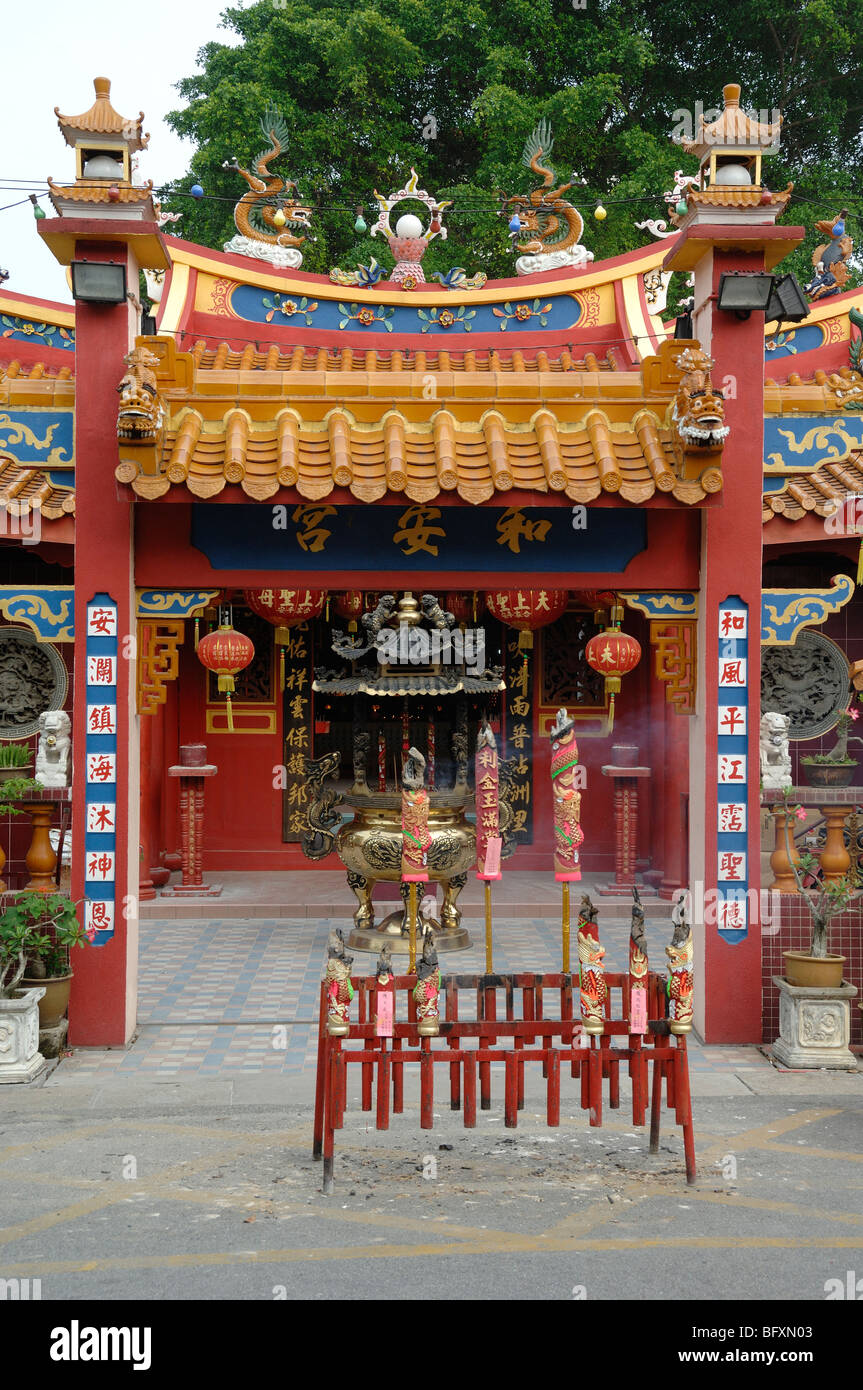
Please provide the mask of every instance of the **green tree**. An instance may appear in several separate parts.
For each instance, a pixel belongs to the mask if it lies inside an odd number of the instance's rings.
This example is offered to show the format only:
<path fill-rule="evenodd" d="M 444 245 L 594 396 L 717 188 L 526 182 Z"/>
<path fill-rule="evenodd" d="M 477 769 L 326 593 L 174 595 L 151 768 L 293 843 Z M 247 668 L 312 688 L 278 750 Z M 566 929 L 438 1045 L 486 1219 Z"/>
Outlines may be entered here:
<path fill-rule="evenodd" d="M 848 191 L 860 154 L 860 80 L 863 63 L 863 0 L 747 0 L 716 0 L 710 7 L 687 0 L 664 6 L 648 0 L 591 0 L 580 10 L 569 0 L 314 0 L 264 1 L 225 12 L 224 22 L 243 39 L 238 48 L 210 42 L 200 52 L 201 71 L 177 84 L 186 107 L 167 116 L 174 131 L 195 141 L 194 173 L 209 195 L 197 204 L 188 195 L 192 174 L 163 191 L 170 208 L 183 212 L 182 235 L 218 247 L 233 234 L 232 208 L 246 186 L 222 163 L 235 156 L 245 168 L 261 149 L 259 121 L 269 103 L 280 108 L 294 137 L 277 169 L 318 206 L 304 267 L 319 272 L 387 256 L 382 241 L 355 233 L 356 204 L 364 204 L 369 225 L 375 187 L 384 194 L 402 186 L 414 165 L 424 188 L 455 201 L 447 213 L 448 241 L 434 241 L 424 262 L 426 273 L 458 265 L 499 277 L 513 274 L 513 258 L 495 192 L 528 192 L 535 180 L 520 162 L 523 143 L 541 117 L 550 120 L 556 137 L 552 160 L 559 179 L 576 178 L 571 197 L 586 218 L 585 242 L 599 259 L 619 254 L 650 239 L 634 223 L 664 214 L 661 194 L 672 187 L 674 170 L 695 171 L 697 163 L 669 141 L 682 113 L 721 105 L 721 88 L 729 79 L 742 83 L 745 106 L 785 113 L 780 153 L 764 167 L 767 182 L 776 189 L 793 180 L 800 190 L 784 220 L 807 225 L 846 206 L 856 212 L 862 200 Z M 790 267 L 807 277 L 814 231 Z M 600 200 L 610 213 L 601 224 L 591 214 Z"/>

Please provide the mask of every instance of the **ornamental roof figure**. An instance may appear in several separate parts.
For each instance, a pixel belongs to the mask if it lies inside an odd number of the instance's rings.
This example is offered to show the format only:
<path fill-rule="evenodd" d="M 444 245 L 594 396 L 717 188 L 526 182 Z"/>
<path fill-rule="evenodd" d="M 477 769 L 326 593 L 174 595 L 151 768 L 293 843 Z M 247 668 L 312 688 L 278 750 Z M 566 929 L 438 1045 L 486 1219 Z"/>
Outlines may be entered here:
<path fill-rule="evenodd" d="M 704 160 L 710 153 L 727 146 L 730 152 L 755 151 L 773 152 L 778 144 L 782 117 L 778 112 L 774 121 L 764 122 L 754 119 L 739 107 L 741 89 L 739 84 L 729 83 L 723 89 L 725 107 L 716 120 L 706 123 L 702 113 L 694 140 L 681 140 L 683 150 Z"/>
<path fill-rule="evenodd" d="M 93 105 L 86 112 L 73 116 L 62 115 L 58 107 L 54 108 L 60 128 L 68 145 L 74 146 L 80 143 L 80 136 L 97 135 L 122 136 L 129 151 L 135 152 L 146 148 L 150 138 L 149 134 L 142 135 L 141 128 L 145 113 L 140 112 L 137 120 L 122 117 L 113 107 L 110 100 L 111 80 L 105 77 L 93 78 L 96 98 Z"/>

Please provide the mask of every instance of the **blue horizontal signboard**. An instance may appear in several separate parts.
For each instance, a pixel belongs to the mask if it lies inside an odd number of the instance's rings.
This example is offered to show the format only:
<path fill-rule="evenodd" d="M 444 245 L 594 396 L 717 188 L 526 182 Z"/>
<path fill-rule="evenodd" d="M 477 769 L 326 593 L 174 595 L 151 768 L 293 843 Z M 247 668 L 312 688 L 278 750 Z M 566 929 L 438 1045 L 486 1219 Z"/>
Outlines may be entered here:
<path fill-rule="evenodd" d="M 423 504 L 399 506 L 334 506 L 320 503 L 295 506 L 193 505 L 190 542 L 206 555 L 215 570 L 330 570 L 475 571 L 527 573 L 622 573 L 632 558 L 647 547 L 646 514 L 640 509 L 574 508 L 440 508 Z"/>

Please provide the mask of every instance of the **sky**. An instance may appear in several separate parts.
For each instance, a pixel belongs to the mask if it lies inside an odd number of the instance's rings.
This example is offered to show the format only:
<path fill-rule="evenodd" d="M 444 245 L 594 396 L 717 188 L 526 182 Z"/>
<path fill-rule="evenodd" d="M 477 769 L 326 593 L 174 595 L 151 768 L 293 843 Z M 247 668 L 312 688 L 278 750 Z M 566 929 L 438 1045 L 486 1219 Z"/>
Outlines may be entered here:
<path fill-rule="evenodd" d="M 149 0 L 145 6 L 124 6 L 105 0 L 39 0 L 38 4 L 19 4 L 6 10 L 4 21 L 4 71 L 0 91 L 0 208 L 27 198 L 27 191 L 12 191 L 10 183 L 74 179 L 74 151 L 64 143 L 53 108 L 70 115 L 86 111 L 94 101 L 92 78 L 104 75 L 112 80 L 111 100 L 117 112 L 128 118 L 145 112 L 144 130 L 151 133 L 150 147 L 138 157 L 142 179 L 152 179 L 156 187 L 188 169 L 192 146 L 171 133 L 163 119 L 164 112 L 182 105 L 172 84 L 198 70 L 197 53 L 206 42 L 237 43 L 237 35 L 220 27 L 220 17 L 229 0 Z M 4 290 L 71 303 L 65 273 L 39 238 L 31 204 L 27 202 L 0 213 L 0 267 L 10 272 Z M 46 194 L 39 202 L 48 216 L 55 215 Z M 182 236 L 182 222 L 169 229 Z M 241 8 L 241 0 L 231 0 L 232 7 Z"/>

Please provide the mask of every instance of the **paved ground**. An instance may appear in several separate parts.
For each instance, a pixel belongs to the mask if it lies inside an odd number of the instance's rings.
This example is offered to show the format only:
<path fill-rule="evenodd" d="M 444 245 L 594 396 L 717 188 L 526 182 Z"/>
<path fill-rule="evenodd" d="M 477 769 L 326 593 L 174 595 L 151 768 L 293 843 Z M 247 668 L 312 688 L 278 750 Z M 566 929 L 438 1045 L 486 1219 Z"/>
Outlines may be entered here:
<path fill-rule="evenodd" d="M 344 1129 L 337 1134 L 335 1195 L 324 1198 L 310 1148 L 314 1075 L 309 1036 L 329 923 L 261 921 L 242 923 L 150 923 L 142 929 L 142 1031 L 130 1051 L 75 1051 L 42 1086 L 5 1088 L 0 1108 L 0 1278 L 41 1278 L 43 1300 L 222 1300 L 418 1298 L 521 1300 L 680 1298 L 707 1302 L 757 1298 L 824 1301 L 828 1290 L 863 1277 L 863 1073 L 781 1073 L 755 1048 L 691 1048 L 699 1181 L 686 1187 L 679 1131 L 666 1122 L 659 1154 L 648 1154 L 646 1133 L 631 1126 L 624 1083 L 621 1108 L 592 1130 L 564 1082 L 561 1126 L 545 1127 L 542 1080 L 531 1076 L 517 1131 L 503 1127 L 501 1078 L 494 1079 L 492 1111 L 480 1112 L 475 1132 L 438 1101 L 433 1132 L 419 1130 L 415 1081 L 406 1082 L 407 1109 L 386 1134 L 375 1132 L 353 1092 Z M 497 924 L 496 968 L 534 968 L 557 963 L 557 925 L 514 919 Z M 611 968 L 624 964 L 626 928 L 604 931 Z M 661 922 L 647 932 L 653 961 L 660 961 L 669 926 Z M 288 1051 L 273 1049 L 272 1023 L 291 1023 Z M 458 956 L 459 971 L 482 966 L 477 950 Z"/>
<path fill-rule="evenodd" d="M 139 1073 L 182 1080 L 240 1074 L 277 1074 L 294 1078 L 310 1073 L 315 1061 L 319 991 L 328 935 L 333 926 L 344 926 L 344 918 L 236 921 L 215 917 L 211 920 L 145 922 L 141 924 L 139 1034 L 130 1050 L 79 1049 L 63 1063 L 48 1085 Z M 502 918 L 495 921 L 494 962 L 496 971 L 560 969 L 560 925 L 555 919 Z M 691 1047 L 691 1067 L 700 1073 L 771 1067 L 756 1047 L 702 1048 L 695 1037 Z M 602 919 L 602 938 L 609 970 L 627 969 L 629 921 Z M 481 925 L 471 949 L 441 956 L 443 972 L 473 973 L 486 968 Z M 662 969 L 671 928 L 666 920 L 647 921 L 648 948 L 654 965 Z M 288 1048 L 273 1049 L 273 1028 L 288 1025 Z M 356 956 L 356 969 L 372 970 L 374 957 L 361 953 Z"/>

